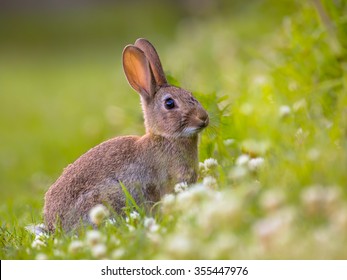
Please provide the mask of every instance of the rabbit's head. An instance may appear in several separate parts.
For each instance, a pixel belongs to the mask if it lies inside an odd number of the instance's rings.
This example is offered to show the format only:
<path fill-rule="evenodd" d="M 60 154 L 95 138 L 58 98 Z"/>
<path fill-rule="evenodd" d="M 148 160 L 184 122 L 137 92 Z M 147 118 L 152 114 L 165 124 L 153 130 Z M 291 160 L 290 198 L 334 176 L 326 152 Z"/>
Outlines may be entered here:
<path fill-rule="evenodd" d="M 169 85 L 166 78 L 158 55 L 155 49 L 151 43 L 144 39 L 138 39 L 135 44 L 126 46 L 123 52 L 123 66 L 125 74 L 130 85 L 140 94 L 142 106 L 144 114 L 146 130 L 149 133 L 166 137 L 187 137 L 195 135 L 207 126 L 209 122 L 208 114 L 190 92 L 180 88 Z"/>

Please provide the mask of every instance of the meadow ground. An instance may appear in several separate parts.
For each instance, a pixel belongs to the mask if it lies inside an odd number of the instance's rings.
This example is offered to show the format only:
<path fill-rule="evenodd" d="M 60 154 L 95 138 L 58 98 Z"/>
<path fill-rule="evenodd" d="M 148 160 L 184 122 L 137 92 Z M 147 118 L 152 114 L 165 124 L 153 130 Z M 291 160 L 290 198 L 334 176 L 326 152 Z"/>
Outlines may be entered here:
<path fill-rule="evenodd" d="M 347 5 L 346 1 L 255 1 L 205 1 L 210 6 L 176 6 L 168 1 L 160 5 L 125 2 L 114 8 L 97 7 L 55 12 L 23 12 L 9 13 L 0 17 L 0 129 L 0 259 L 7 259 L 268 259 L 347 259 Z M 123 46 L 145 36 L 156 46 L 171 81 L 191 90 L 209 112 L 212 125 L 202 133 L 199 150 L 201 164 L 199 182 L 193 186 L 177 185 L 174 193 L 165 197 L 156 207 L 161 210 L 153 216 L 129 201 L 126 217 L 102 221 L 98 230 L 83 227 L 76 236 L 59 231 L 54 234 L 35 236 L 27 230 L 26 226 L 41 224 L 44 193 L 65 167 L 88 149 L 113 136 L 145 133 L 138 95 L 128 86 L 121 68 L 121 53 Z M 101 217 L 107 213 L 99 209 Z"/>

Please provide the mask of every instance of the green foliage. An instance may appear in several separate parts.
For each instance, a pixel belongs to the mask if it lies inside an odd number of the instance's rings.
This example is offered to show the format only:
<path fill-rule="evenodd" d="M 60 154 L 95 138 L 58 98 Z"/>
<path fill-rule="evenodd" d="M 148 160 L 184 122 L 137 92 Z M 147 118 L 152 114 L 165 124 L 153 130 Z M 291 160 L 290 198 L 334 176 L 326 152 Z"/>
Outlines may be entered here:
<path fill-rule="evenodd" d="M 108 47 L 79 51 L 66 49 L 61 54 L 55 51 L 29 56 L 22 51 L 2 48 L 0 71 L 1 100 L 0 125 L 5 133 L 2 137 L 0 171 L 1 200 L 0 211 L 0 258 L 5 259 L 30 259 L 37 258 L 60 259 L 152 259 L 156 258 L 183 259 L 199 258 L 204 259 L 278 259 L 346 259 L 347 201 L 346 185 L 347 179 L 347 65 L 347 1 L 316 1 L 255 1 L 249 6 L 241 1 L 220 13 L 191 17 L 180 22 L 175 39 L 170 38 L 170 44 L 158 48 L 165 69 L 170 69 L 169 82 L 192 90 L 210 114 L 210 126 L 202 133 L 199 146 L 200 174 L 198 183 L 193 186 L 178 185 L 174 193 L 167 195 L 155 207 L 160 210 L 153 217 L 134 202 L 125 188 L 128 206 L 125 216 L 103 221 L 98 229 L 82 228 L 74 235 L 58 231 L 53 235 L 36 237 L 24 228 L 30 224 L 40 224 L 44 193 L 62 168 L 90 147 L 115 134 L 143 134 L 143 124 L 137 96 L 127 86 L 120 68 L 121 63 L 109 60 L 117 53 Z"/>

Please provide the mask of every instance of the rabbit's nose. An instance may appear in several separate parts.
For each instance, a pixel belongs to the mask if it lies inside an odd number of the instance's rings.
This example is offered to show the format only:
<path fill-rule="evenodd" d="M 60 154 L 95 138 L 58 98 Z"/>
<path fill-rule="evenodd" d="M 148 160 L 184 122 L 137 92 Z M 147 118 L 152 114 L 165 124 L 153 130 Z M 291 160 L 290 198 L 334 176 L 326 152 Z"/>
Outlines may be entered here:
<path fill-rule="evenodd" d="M 209 117 L 208 114 L 204 121 L 205 128 L 206 127 L 207 127 L 209 123 Z"/>
<path fill-rule="evenodd" d="M 200 127 L 203 128 L 208 126 L 209 122 L 209 117 L 207 113 L 204 114 L 200 116 L 199 117 L 200 121 L 201 119 L 201 123 Z"/>

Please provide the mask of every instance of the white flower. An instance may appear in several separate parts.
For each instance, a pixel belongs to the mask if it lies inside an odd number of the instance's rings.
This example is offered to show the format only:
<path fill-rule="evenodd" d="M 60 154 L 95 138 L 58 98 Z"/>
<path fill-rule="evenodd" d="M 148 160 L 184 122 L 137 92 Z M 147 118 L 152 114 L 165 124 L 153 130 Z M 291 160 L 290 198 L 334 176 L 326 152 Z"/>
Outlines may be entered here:
<path fill-rule="evenodd" d="M 124 257 L 125 252 L 126 251 L 122 248 L 121 248 L 114 250 L 112 253 L 112 258 L 115 259 L 120 259 L 123 255 Z"/>
<path fill-rule="evenodd" d="M 226 197 L 221 197 L 217 196 L 213 199 L 209 200 L 208 202 L 201 206 L 197 215 L 197 220 L 203 230 L 205 234 L 209 235 L 209 232 L 215 229 L 221 231 L 222 227 L 230 227 L 231 221 L 235 226 L 238 222 L 240 217 L 241 210 L 241 205 L 240 201 L 230 195 Z M 223 194 L 226 195 L 226 193 Z"/>
<path fill-rule="evenodd" d="M 166 194 L 162 199 L 162 201 L 161 208 L 163 212 L 167 214 L 173 212 L 171 211 L 175 208 L 176 202 L 176 196 L 173 194 Z"/>
<path fill-rule="evenodd" d="M 212 189 L 216 189 L 218 185 L 217 182 L 217 181 L 214 177 L 208 176 L 203 179 L 203 185 L 208 188 Z"/>
<path fill-rule="evenodd" d="M 230 177 L 235 180 L 241 179 L 247 175 L 248 173 L 248 169 L 246 167 L 242 166 L 237 166 L 231 170 L 230 173 Z"/>
<path fill-rule="evenodd" d="M 268 77 L 263 75 L 257 75 L 253 77 L 253 83 L 258 86 L 260 86 L 264 85 L 268 83 Z"/>
<path fill-rule="evenodd" d="M 227 139 L 222 142 L 227 146 L 229 146 L 235 143 L 235 140 L 233 139 Z"/>
<path fill-rule="evenodd" d="M 38 224 L 36 225 L 29 225 L 25 227 L 26 230 L 33 234 L 37 236 L 41 236 L 48 237 L 47 230 L 46 226 L 43 224 Z"/>
<path fill-rule="evenodd" d="M 265 245 L 269 245 L 270 243 L 279 242 L 277 241 L 284 242 L 289 237 L 291 225 L 295 216 L 294 209 L 288 208 L 271 215 L 256 222 L 253 229 L 255 234 Z"/>
<path fill-rule="evenodd" d="M 36 255 L 36 260 L 47 260 L 48 258 L 46 254 L 40 253 Z"/>
<path fill-rule="evenodd" d="M 249 155 L 243 154 L 237 158 L 236 161 L 236 165 L 238 166 L 242 166 L 248 163 L 250 159 Z"/>
<path fill-rule="evenodd" d="M 319 185 L 317 186 L 312 186 L 303 190 L 301 196 L 302 201 L 306 210 L 307 210 L 309 214 L 314 214 L 323 211 L 325 214 L 334 215 L 334 211 L 338 206 L 340 201 L 341 193 L 340 189 L 334 186 L 330 187 L 324 187 Z"/>
<path fill-rule="evenodd" d="M 324 200 L 325 192 L 323 187 L 321 186 L 312 186 L 307 188 L 306 188 L 302 191 L 301 195 L 301 199 L 307 211 L 311 214 L 315 213 L 322 208 Z"/>
<path fill-rule="evenodd" d="M 285 117 L 289 115 L 290 115 L 291 111 L 291 108 L 289 106 L 285 105 L 281 106 L 280 105 L 279 112 L 280 117 Z"/>
<path fill-rule="evenodd" d="M 110 218 L 106 220 L 105 225 L 109 225 L 112 226 L 116 225 L 117 221 L 115 218 Z"/>
<path fill-rule="evenodd" d="M 229 233 L 219 233 L 208 246 L 206 251 L 208 258 L 214 259 L 218 259 L 225 258 L 231 258 L 238 243 L 237 239 L 233 234 Z"/>
<path fill-rule="evenodd" d="M 214 168 L 219 165 L 218 164 L 217 160 L 213 158 L 208 158 L 210 159 L 206 159 L 204 162 L 205 168 L 208 169 Z"/>
<path fill-rule="evenodd" d="M 183 191 L 187 189 L 188 185 L 186 182 L 182 182 L 177 184 L 174 186 L 174 189 L 175 193 L 178 193 Z"/>
<path fill-rule="evenodd" d="M 131 232 L 135 231 L 135 227 L 129 224 L 127 224 L 127 227 L 130 232 Z"/>
<path fill-rule="evenodd" d="M 215 193 L 212 189 L 206 187 L 205 185 L 201 184 L 195 184 L 187 190 L 178 194 L 177 193 L 176 203 L 177 209 L 181 210 L 182 211 L 189 211 L 193 208 L 191 207 L 194 203 L 199 202 L 209 197 Z"/>
<path fill-rule="evenodd" d="M 145 217 L 144 222 L 145 229 L 146 227 L 150 232 L 154 232 L 158 231 L 160 227 L 159 226 L 156 222 L 154 218 L 150 217 Z"/>
<path fill-rule="evenodd" d="M 138 220 L 140 218 L 140 214 L 138 212 L 134 211 L 133 210 L 130 214 L 130 218 L 134 220 Z"/>
<path fill-rule="evenodd" d="M 91 209 L 89 213 L 90 220 L 96 225 L 100 225 L 104 219 L 108 217 L 109 216 L 109 212 L 107 208 L 103 205 L 102 204 L 98 204 Z"/>
<path fill-rule="evenodd" d="M 181 258 L 190 254 L 191 254 L 192 250 L 193 240 L 190 239 L 186 234 L 182 233 L 176 233 L 178 234 L 172 236 L 166 243 L 166 248 L 168 252 L 176 258 Z"/>
<path fill-rule="evenodd" d="M 156 232 L 149 231 L 146 235 L 149 240 L 155 245 L 161 245 L 162 239 L 162 235 L 160 233 Z"/>
<path fill-rule="evenodd" d="M 32 242 L 31 247 L 36 249 L 40 249 L 42 247 L 46 246 L 45 242 L 44 242 L 39 238 L 34 238 L 36 239 Z"/>
<path fill-rule="evenodd" d="M 171 194 L 167 194 L 163 197 L 162 201 L 165 206 L 172 206 L 175 202 L 175 195 Z"/>
<path fill-rule="evenodd" d="M 64 255 L 63 251 L 59 250 L 60 249 L 57 249 L 53 250 L 53 252 L 54 256 L 59 257 L 63 257 Z"/>
<path fill-rule="evenodd" d="M 98 259 L 105 257 L 106 255 L 107 249 L 105 245 L 103 244 L 98 244 L 94 246 L 91 249 L 92 256 L 95 258 L 100 258 Z"/>
<path fill-rule="evenodd" d="M 262 157 L 258 157 L 256 158 L 250 159 L 248 163 L 248 166 L 251 171 L 255 171 L 259 169 L 263 164 L 264 163 L 264 159 Z"/>
<path fill-rule="evenodd" d="M 270 218 L 265 218 L 257 222 L 254 227 L 254 232 L 255 230 L 256 235 L 262 239 L 270 239 L 279 232 L 282 226 L 282 220 L 277 217 L 272 217 Z"/>
<path fill-rule="evenodd" d="M 77 253 L 82 249 L 84 245 L 82 241 L 78 240 L 73 240 L 70 244 L 68 250 L 69 253 L 71 254 L 75 254 Z"/>
<path fill-rule="evenodd" d="M 63 241 L 59 239 L 54 239 L 54 242 L 53 242 L 55 246 L 61 246 L 63 243 Z"/>
<path fill-rule="evenodd" d="M 100 232 L 96 230 L 89 230 L 86 234 L 86 241 L 88 245 L 93 246 L 97 245 L 98 244 L 102 241 L 102 236 Z"/>
<path fill-rule="evenodd" d="M 115 245 L 118 246 L 119 246 L 121 242 L 118 238 L 113 235 L 110 237 L 110 242 Z"/>
<path fill-rule="evenodd" d="M 260 203 L 263 208 L 268 211 L 273 211 L 277 209 L 283 204 L 284 198 L 283 193 L 280 192 L 276 190 L 269 190 L 263 194 L 261 198 Z"/>
<path fill-rule="evenodd" d="M 138 220 L 140 219 L 140 214 L 138 212 L 134 211 L 132 211 L 126 219 L 125 219 L 127 224 L 136 225 Z"/>

